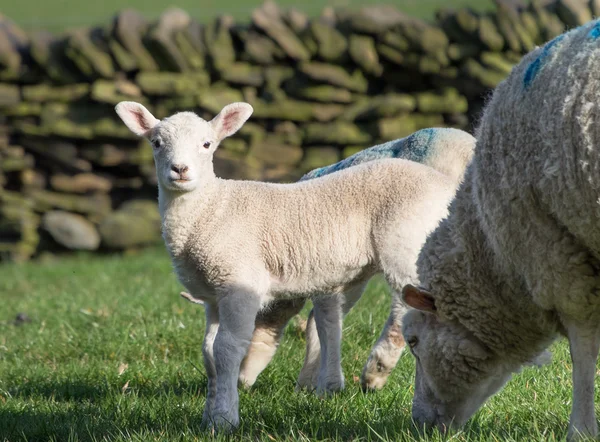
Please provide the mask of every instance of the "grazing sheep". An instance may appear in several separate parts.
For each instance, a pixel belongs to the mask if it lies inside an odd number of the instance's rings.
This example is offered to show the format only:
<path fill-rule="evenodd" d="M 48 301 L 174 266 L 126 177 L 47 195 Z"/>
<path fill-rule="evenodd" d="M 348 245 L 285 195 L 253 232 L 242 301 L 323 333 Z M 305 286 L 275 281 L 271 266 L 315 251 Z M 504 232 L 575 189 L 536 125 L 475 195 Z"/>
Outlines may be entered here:
<path fill-rule="evenodd" d="M 451 425 L 460 426 L 523 365 L 535 359 L 560 335 L 568 337 L 573 365 L 573 393 L 568 438 L 573 441 L 586 436 L 595 437 L 598 432 L 594 409 L 594 382 L 600 339 L 600 107 L 600 21 L 594 21 L 558 37 L 527 55 L 497 88 L 486 108 L 477 136 L 475 156 L 450 208 L 450 214 L 427 239 L 417 262 L 420 288 L 408 284 L 403 290 L 403 299 L 413 308 L 403 318 L 403 335 L 416 359 L 416 379 L 412 414 L 418 424 L 446 429 Z"/>
<path fill-rule="evenodd" d="M 203 419 L 205 425 L 221 429 L 231 429 L 239 424 L 239 399 L 237 387 L 240 365 L 250 344 L 258 312 L 273 302 L 311 297 L 318 309 L 314 312 L 322 353 L 318 390 L 328 392 L 343 388 L 343 376 L 340 368 L 341 298 L 358 296 L 366 282 L 374 273 L 382 271 L 392 287 L 401 287 L 415 276 L 415 257 L 427 234 L 447 212 L 447 205 L 456 191 L 456 181 L 432 168 L 406 160 L 392 159 L 373 161 L 317 179 L 291 184 L 281 184 L 220 179 L 215 176 L 212 162 L 213 154 L 220 141 L 236 132 L 250 116 L 253 107 L 243 102 L 227 105 L 213 120 L 207 122 L 191 112 L 180 112 L 159 122 L 142 104 L 121 101 L 116 107 L 117 113 L 132 132 L 149 140 L 153 148 L 159 186 L 159 204 L 164 239 L 179 280 L 193 297 L 204 301 L 206 321 L 203 355 L 208 378 L 208 390 Z"/>
<path fill-rule="evenodd" d="M 314 170 L 303 176 L 300 181 L 316 178 L 370 161 L 389 158 L 399 158 L 413 161 L 429 166 L 450 177 L 458 184 L 462 179 L 467 165 L 472 157 L 475 141 L 473 136 L 461 130 L 450 128 L 429 128 L 420 130 L 404 138 L 391 141 L 361 151 L 337 163 Z M 254 335 L 247 354 L 242 363 L 240 374 L 240 385 L 252 386 L 258 376 L 274 356 L 285 326 L 289 320 L 302 309 L 305 303 L 303 299 L 283 300 L 259 313 Z M 401 333 L 401 318 L 406 309 L 398 292 L 393 292 L 390 317 L 363 370 L 362 383 L 364 388 L 381 388 L 396 364 L 405 346 Z M 297 382 L 297 388 L 305 388 L 316 389 L 320 362 L 320 348 L 313 310 L 307 319 L 305 360 Z M 345 316 L 354 303 L 347 298 L 341 307 Z M 416 255 L 411 258 L 405 254 L 404 258 L 416 261 Z M 358 293 L 350 299 L 355 301 L 362 293 Z"/>

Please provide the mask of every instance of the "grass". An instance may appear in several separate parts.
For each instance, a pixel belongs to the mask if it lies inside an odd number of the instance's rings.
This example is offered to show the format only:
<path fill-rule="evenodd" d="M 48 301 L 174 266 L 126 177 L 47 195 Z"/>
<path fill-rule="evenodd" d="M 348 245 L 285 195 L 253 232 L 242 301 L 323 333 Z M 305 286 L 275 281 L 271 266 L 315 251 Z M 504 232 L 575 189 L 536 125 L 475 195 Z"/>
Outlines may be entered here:
<path fill-rule="evenodd" d="M 12 18 L 27 30 L 44 29 L 59 31 L 73 27 L 107 24 L 115 12 L 126 7 L 136 8 L 149 18 L 155 18 L 168 7 L 175 6 L 182 8 L 200 21 L 207 21 L 221 14 L 230 14 L 240 21 L 248 20 L 253 9 L 261 4 L 263 0 L 230 0 L 226 3 L 215 0 L 181 0 L 174 2 L 163 0 L 137 0 L 125 2 L 121 0 L 107 0 L 92 2 L 77 0 L 10 0 L 2 2 L 0 13 Z M 492 0 L 388 0 L 383 3 L 394 4 L 401 10 L 411 15 L 423 18 L 431 18 L 439 7 L 455 7 L 470 6 L 478 10 L 491 8 Z M 282 6 L 293 6 L 312 16 L 317 15 L 326 5 L 358 7 L 364 5 L 381 3 L 381 0 L 334 0 L 298 2 L 294 0 L 276 0 Z"/>
<path fill-rule="evenodd" d="M 161 247 L 135 256 L 90 257 L 83 255 L 59 261 L 0 266 L 0 441 L 48 440 L 67 441 L 132 440 L 136 441 L 205 440 L 209 438 L 200 429 L 206 383 L 200 350 L 203 333 L 203 308 L 182 300 L 168 258 Z M 362 366 L 387 316 L 389 296 L 384 282 L 373 279 L 366 293 L 344 322 L 343 367 L 348 385 L 344 392 L 324 400 L 307 393 L 294 393 L 294 382 L 303 361 L 304 339 L 296 327 L 289 327 L 274 361 L 261 375 L 254 388 L 240 395 L 242 427 L 231 440 L 270 441 L 274 440 L 407 441 L 416 439 L 410 420 L 414 363 L 410 354 L 404 354 L 385 389 L 375 394 L 363 394 L 357 382 Z M 570 362 L 564 341 L 554 345 L 554 363 L 542 369 L 526 369 L 476 414 L 464 431 L 454 434 L 450 441 L 550 441 L 564 439 L 570 406 Z M 33 321 L 17 326 L 11 322 L 18 312 L 25 312 Z M 429 440 L 443 440 L 435 434 Z"/>

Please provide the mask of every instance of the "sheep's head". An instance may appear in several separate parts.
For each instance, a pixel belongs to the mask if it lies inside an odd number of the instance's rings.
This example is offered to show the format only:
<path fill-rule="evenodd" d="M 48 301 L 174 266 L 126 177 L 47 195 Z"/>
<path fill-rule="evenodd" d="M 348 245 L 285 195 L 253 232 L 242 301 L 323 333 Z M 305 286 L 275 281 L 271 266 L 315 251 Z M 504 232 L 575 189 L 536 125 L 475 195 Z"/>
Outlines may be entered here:
<path fill-rule="evenodd" d="M 138 136 L 146 138 L 152 145 L 159 185 L 171 191 L 186 192 L 194 190 L 208 176 L 214 176 L 212 164 L 213 155 L 221 140 L 237 132 L 254 111 L 248 103 L 233 103 L 225 106 L 217 116 L 208 122 L 192 112 L 181 112 L 159 121 L 142 105 L 138 103 L 125 101 L 116 105 L 116 112 L 131 131 Z"/>
<path fill-rule="evenodd" d="M 513 371 L 488 349 L 464 327 L 452 321 L 442 321 L 438 315 L 434 297 L 423 289 L 408 285 L 403 290 L 404 303 L 414 308 L 403 317 L 403 335 L 416 361 L 415 391 L 412 410 L 413 419 L 420 428 L 425 427 L 429 429 L 435 427 L 444 432 L 450 428 L 462 426 L 481 406 L 488 398 L 499 390 L 509 379 Z"/>

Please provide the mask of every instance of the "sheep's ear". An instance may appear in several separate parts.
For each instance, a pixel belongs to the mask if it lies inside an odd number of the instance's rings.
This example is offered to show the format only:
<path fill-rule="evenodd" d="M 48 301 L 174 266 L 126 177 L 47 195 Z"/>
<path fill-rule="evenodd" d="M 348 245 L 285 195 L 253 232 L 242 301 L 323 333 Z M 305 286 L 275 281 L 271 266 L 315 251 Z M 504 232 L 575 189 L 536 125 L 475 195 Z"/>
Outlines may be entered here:
<path fill-rule="evenodd" d="M 408 284 L 402 289 L 402 297 L 405 303 L 411 307 L 419 310 L 427 312 L 432 313 L 436 312 L 435 300 L 431 294 L 427 291 L 421 288 L 418 288 L 412 285 Z"/>
<path fill-rule="evenodd" d="M 115 108 L 116 112 L 128 128 L 135 134 L 139 136 L 144 136 L 154 127 L 158 124 L 159 120 L 154 117 L 143 105 L 135 102 L 124 101 L 117 104 Z"/>
<path fill-rule="evenodd" d="M 253 112 L 253 108 L 249 103 L 237 102 L 225 106 L 218 115 L 213 118 L 210 122 L 216 133 L 219 141 L 232 135 L 240 129 Z"/>

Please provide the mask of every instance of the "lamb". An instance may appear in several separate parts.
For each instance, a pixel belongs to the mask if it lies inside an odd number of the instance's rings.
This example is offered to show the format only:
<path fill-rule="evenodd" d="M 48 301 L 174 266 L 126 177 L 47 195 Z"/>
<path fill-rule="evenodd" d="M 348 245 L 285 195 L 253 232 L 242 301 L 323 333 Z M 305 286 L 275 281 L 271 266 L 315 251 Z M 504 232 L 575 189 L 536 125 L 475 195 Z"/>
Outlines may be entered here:
<path fill-rule="evenodd" d="M 406 137 L 381 144 L 361 151 L 337 163 L 314 170 L 303 176 L 300 181 L 316 178 L 367 162 L 387 158 L 400 158 L 421 163 L 437 170 L 452 178 L 457 187 L 462 178 L 467 165 L 472 158 L 475 142 L 474 137 L 466 132 L 451 128 L 426 128 L 418 131 Z M 239 380 L 241 385 L 248 387 L 252 386 L 260 373 L 268 364 L 274 355 L 287 322 L 302 309 L 305 303 L 304 299 L 282 300 L 258 314 L 255 330 L 248 352 L 242 363 Z M 395 366 L 405 346 L 401 333 L 401 318 L 406 309 L 398 292 L 394 292 L 390 317 L 363 370 L 361 382 L 364 389 L 381 389 Z M 297 389 L 307 388 L 313 390 L 317 388 L 318 370 L 320 363 L 320 348 L 313 310 L 310 311 L 306 327 L 306 347 L 305 360 L 297 381 Z M 343 316 L 351 309 L 352 304 L 348 303 L 343 305 Z M 416 262 L 416 255 L 412 257 L 405 254 L 405 258 Z"/>
<path fill-rule="evenodd" d="M 392 287 L 400 288 L 415 276 L 414 259 L 405 260 L 405 256 L 415 257 L 427 234 L 447 212 L 447 205 L 457 188 L 455 180 L 427 166 L 406 160 L 394 159 L 372 161 L 320 178 L 292 184 L 282 184 L 218 179 L 214 174 L 212 157 L 221 140 L 236 132 L 251 115 L 252 107 L 246 103 L 231 103 L 209 122 L 190 112 L 180 112 L 159 122 L 143 105 L 133 102 L 120 102 L 115 111 L 133 133 L 149 140 L 152 145 L 157 172 L 163 237 L 179 280 L 193 297 L 204 301 L 206 320 L 203 353 L 208 382 L 203 425 L 220 430 L 231 430 L 239 425 L 239 399 L 237 387 L 240 366 L 249 346 L 258 312 L 275 302 L 311 297 L 315 306 L 315 320 L 323 355 L 316 388 L 323 392 L 335 391 L 344 386 L 340 367 L 341 305 L 355 302 L 367 280 L 381 270 Z"/>
<path fill-rule="evenodd" d="M 476 133 L 477 143 L 474 158 L 450 207 L 450 213 L 428 237 L 417 261 L 420 288 L 410 284 L 403 288 L 403 300 L 413 308 L 403 317 L 403 335 L 416 359 L 416 375 L 412 414 L 418 426 L 436 426 L 443 431 L 452 426 L 459 427 L 522 366 L 538 358 L 558 336 L 568 338 L 573 365 L 573 387 L 572 408 L 567 436 L 570 441 L 599 434 L 594 409 L 594 380 L 600 341 L 600 155 L 599 105 L 600 85 L 600 21 L 596 20 L 562 35 L 527 55 L 495 91 Z"/>

